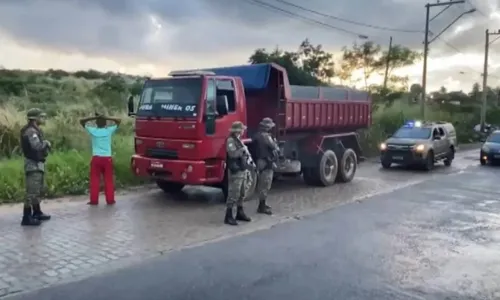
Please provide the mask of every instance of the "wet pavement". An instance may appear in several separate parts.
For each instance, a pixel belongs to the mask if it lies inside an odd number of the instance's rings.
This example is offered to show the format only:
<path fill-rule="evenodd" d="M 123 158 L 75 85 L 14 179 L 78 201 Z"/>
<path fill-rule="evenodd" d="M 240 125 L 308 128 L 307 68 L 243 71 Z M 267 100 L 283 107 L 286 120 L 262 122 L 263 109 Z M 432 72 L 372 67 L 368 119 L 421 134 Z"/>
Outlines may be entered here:
<path fill-rule="evenodd" d="M 477 168 L 477 152 L 461 152 L 451 168 L 441 166 L 431 173 L 398 169 L 380 170 L 378 164 L 367 162 L 361 166 L 354 182 L 326 188 L 311 188 L 292 178 L 276 183 L 269 201 L 276 212 L 272 217 L 252 215 L 254 222 L 234 228 L 222 225 L 223 207 L 219 202 L 220 193 L 202 193 L 192 188 L 185 196 L 172 199 L 155 190 L 141 190 L 121 196 L 117 206 L 86 207 L 83 197 L 73 201 L 49 202 L 45 209 L 54 215 L 54 219 L 39 228 L 19 228 L 18 208 L 0 207 L 0 295 L 7 295 L 76 280 L 128 266 L 136 266 L 107 276 L 104 282 L 88 281 L 46 290 L 36 299 L 61 299 L 56 296 L 75 288 L 65 299 L 109 299 L 113 298 L 138 299 L 147 287 L 154 289 L 146 299 L 165 299 L 165 293 L 172 294 L 172 299 L 199 299 L 204 294 L 209 299 L 228 299 L 247 295 L 247 299 L 280 299 L 288 295 L 302 295 L 297 289 L 308 282 L 299 283 L 302 272 L 310 273 L 309 283 L 312 288 L 317 280 L 320 285 L 307 297 L 289 297 L 293 299 L 314 299 L 328 296 L 329 291 L 347 295 L 337 299 L 366 299 L 348 297 L 358 295 L 350 289 L 357 288 L 375 293 L 371 299 L 388 299 L 383 289 L 393 290 L 394 296 L 403 291 L 425 293 L 425 282 L 430 282 L 430 287 L 444 293 L 456 287 L 459 296 L 467 292 L 495 291 L 491 278 L 499 278 L 500 270 L 492 269 L 500 256 L 495 247 L 484 246 L 499 237 L 492 237 L 500 208 L 496 200 L 499 194 L 493 189 L 498 178 L 495 168 Z M 304 219 L 300 222 L 284 224 L 269 230 L 207 245 L 202 244 L 273 227 L 285 221 Z M 379 292 L 360 283 L 367 280 L 372 284 L 384 283 Z M 349 204 L 318 216 L 307 217 L 342 204 Z M 163 256 L 170 251 L 192 246 L 201 246 Z M 255 212 L 255 200 L 247 203 L 248 211 Z M 254 294 L 247 294 L 253 281 L 258 288 Z M 87 291 L 101 288 L 99 295 L 89 295 Z M 353 276 L 340 275 L 344 269 Z M 275 291 L 268 297 L 263 293 L 269 290 Z M 395 296 L 390 299 L 414 299 Z M 240 271 L 250 267 L 248 274 Z M 326 279 L 332 281 L 323 287 Z M 271 266 L 264 265 L 265 261 L 271 262 Z"/>

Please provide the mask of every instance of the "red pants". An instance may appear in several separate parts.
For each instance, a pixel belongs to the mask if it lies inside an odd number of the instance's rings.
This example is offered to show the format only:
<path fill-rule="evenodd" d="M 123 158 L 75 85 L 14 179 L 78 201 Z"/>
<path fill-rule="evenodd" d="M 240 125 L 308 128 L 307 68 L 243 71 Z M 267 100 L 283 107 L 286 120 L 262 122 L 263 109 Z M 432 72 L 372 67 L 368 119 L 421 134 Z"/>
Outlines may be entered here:
<path fill-rule="evenodd" d="M 104 181 L 104 188 L 106 200 L 107 204 L 112 204 L 115 202 L 114 195 L 115 187 L 114 189 L 114 184 L 113 167 L 112 158 L 110 157 L 93 156 L 91 160 L 90 171 L 90 202 L 94 204 L 98 203 L 99 196 L 101 175 L 103 175 Z"/>

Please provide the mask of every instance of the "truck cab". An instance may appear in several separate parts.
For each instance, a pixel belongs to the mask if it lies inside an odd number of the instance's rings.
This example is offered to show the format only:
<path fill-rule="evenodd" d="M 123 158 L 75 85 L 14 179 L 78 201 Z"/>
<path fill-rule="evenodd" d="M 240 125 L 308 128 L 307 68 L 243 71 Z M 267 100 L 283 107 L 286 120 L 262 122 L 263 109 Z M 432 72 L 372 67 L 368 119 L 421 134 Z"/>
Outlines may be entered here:
<path fill-rule="evenodd" d="M 176 71 L 170 73 L 168 78 L 149 79 L 145 81 L 136 111 L 134 107 L 133 98 L 129 99 L 129 115 L 135 116 L 135 153 L 131 159 L 131 168 L 136 176 L 149 178 L 155 180 L 159 187 L 166 192 L 180 191 L 186 185 L 211 185 L 218 186 L 224 179 L 226 153 L 225 144 L 231 124 L 236 121 L 246 122 L 246 103 L 241 79 L 227 76 L 216 76 L 214 72 L 202 71 Z"/>

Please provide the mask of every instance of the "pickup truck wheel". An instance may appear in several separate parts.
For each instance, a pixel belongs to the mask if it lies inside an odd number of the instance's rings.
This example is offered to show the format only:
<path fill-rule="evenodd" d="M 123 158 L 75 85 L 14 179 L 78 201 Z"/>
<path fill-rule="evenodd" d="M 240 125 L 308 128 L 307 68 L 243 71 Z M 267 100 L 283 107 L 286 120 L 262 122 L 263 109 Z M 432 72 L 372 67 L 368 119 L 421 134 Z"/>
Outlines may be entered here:
<path fill-rule="evenodd" d="M 434 159 L 434 153 L 431 151 L 430 151 L 427 156 L 427 157 L 426 161 L 424 165 L 424 169 L 427 171 L 431 171 L 434 167 L 435 162 Z"/>
<path fill-rule="evenodd" d="M 352 181 L 355 175 L 357 168 L 357 155 L 351 148 L 345 150 L 340 161 L 337 175 L 335 181 L 345 183 Z"/>
<path fill-rule="evenodd" d="M 445 166 L 451 166 L 452 162 L 454 158 L 455 152 L 453 147 L 450 147 L 449 152 L 448 152 L 446 157 L 443 162 Z"/>
<path fill-rule="evenodd" d="M 177 183 L 160 180 L 157 180 L 156 183 L 157 185 L 163 192 L 168 193 L 177 193 L 181 191 L 183 189 L 184 185 L 184 184 Z"/>
<path fill-rule="evenodd" d="M 389 161 L 383 160 L 382 159 L 381 164 L 384 169 L 388 169 L 391 168 L 392 163 Z"/>

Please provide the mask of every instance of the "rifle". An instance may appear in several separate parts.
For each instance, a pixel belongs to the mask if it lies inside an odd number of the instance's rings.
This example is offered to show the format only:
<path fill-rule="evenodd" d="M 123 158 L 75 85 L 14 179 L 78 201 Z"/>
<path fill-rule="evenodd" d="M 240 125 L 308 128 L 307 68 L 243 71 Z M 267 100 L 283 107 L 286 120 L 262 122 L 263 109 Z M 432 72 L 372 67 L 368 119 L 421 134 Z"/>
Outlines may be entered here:
<path fill-rule="evenodd" d="M 239 144 L 239 146 L 245 150 L 244 155 L 245 162 L 248 167 L 249 165 L 252 169 L 256 169 L 256 165 L 248 149 L 239 138 L 235 138 Z"/>

